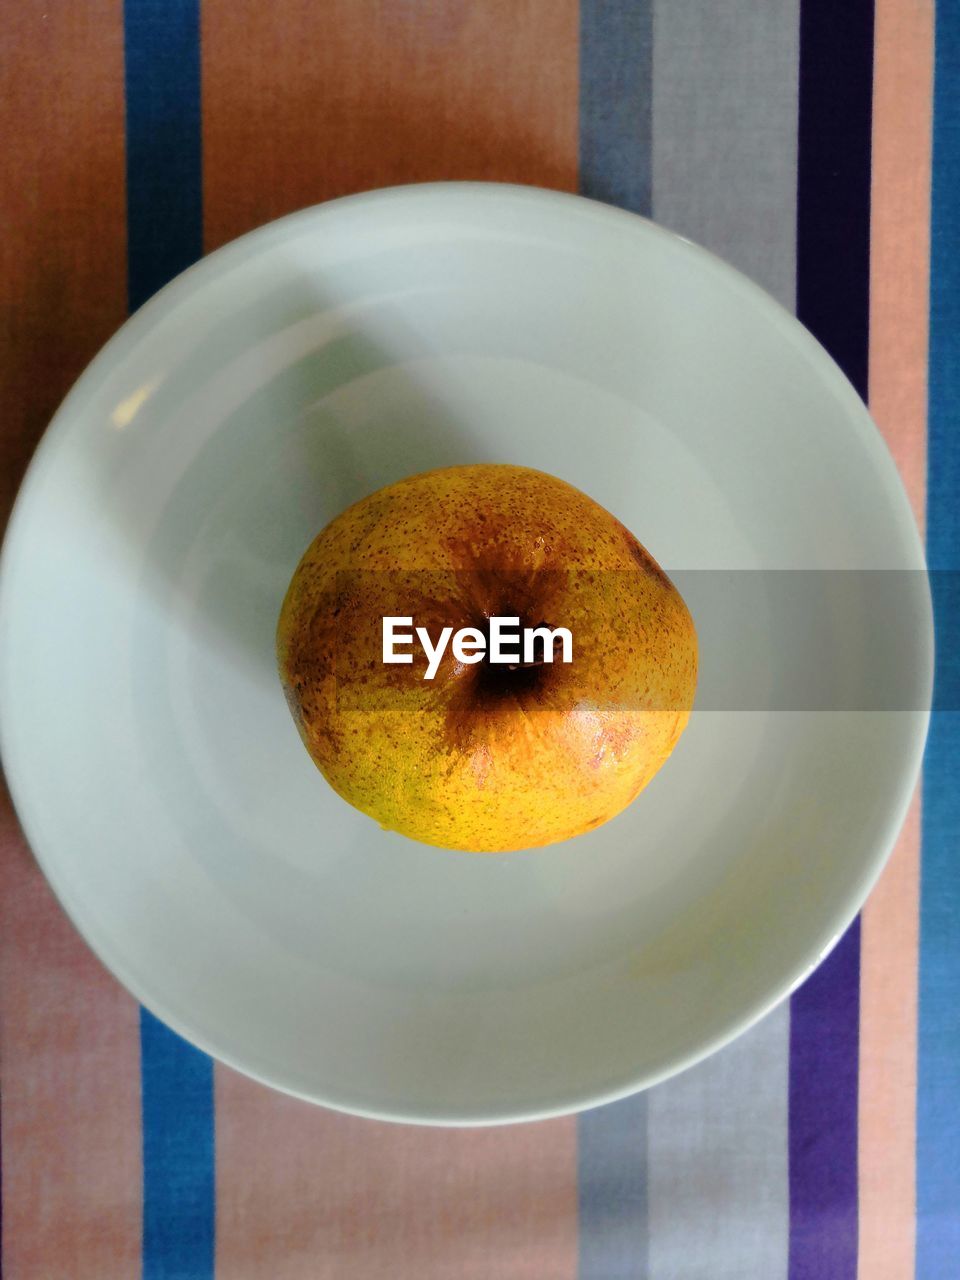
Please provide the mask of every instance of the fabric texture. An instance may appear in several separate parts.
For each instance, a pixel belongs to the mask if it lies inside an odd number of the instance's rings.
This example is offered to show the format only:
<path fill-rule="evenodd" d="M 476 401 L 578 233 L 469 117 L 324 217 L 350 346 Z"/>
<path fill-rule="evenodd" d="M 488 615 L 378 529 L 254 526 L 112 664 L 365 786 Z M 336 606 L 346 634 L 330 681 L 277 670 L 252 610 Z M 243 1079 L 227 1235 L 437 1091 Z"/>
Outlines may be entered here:
<path fill-rule="evenodd" d="M 329 198 L 399 182 L 451 179 L 504 180 L 574 191 L 645 214 L 727 258 L 801 317 L 867 400 L 902 474 L 934 568 L 960 569 L 960 4 L 946 0 L 446 0 L 73 0 L 69 5 L 7 0 L 0 55 L 6 170 L 3 186 L 0 519 L 5 520 L 28 458 L 60 398 L 125 315 L 203 253 L 274 217 Z M 823 966 L 785 1003 L 724 1051 L 649 1092 L 577 1117 L 489 1130 L 430 1130 L 357 1120 L 281 1096 L 204 1057 L 140 1009 L 93 957 L 61 913 L 21 837 L 8 799 L 0 806 L 0 1137 L 3 1277 L 12 1280 L 715 1280 L 945 1280 L 960 1276 L 960 883 L 957 712 L 937 711 L 918 794 L 889 865 L 858 919 Z M 957 575 L 937 576 L 938 682 L 956 682 Z"/>

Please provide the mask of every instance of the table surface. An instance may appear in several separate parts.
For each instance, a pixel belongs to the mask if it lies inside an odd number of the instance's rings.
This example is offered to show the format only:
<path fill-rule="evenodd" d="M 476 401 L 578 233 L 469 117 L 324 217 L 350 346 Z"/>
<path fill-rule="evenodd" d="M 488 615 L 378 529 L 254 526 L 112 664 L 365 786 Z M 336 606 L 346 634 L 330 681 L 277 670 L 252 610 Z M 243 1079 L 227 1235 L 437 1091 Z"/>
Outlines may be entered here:
<path fill-rule="evenodd" d="M 917 0 L 491 0 L 247 0 L 11 0 L 4 8 L 2 253 L 4 404 L 0 427 L 0 517 L 5 517 L 30 454 L 63 393 L 128 312 L 202 253 L 284 212 L 353 191 L 423 179 L 507 180 L 577 191 L 649 215 L 721 254 L 798 312 L 867 399 L 897 461 L 936 569 L 958 567 L 960 531 L 953 502 L 960 471 L 960 4 Z M 753 1280 L 943 1280 L 960 1275 L 960 874 L 955 844 L 960 808 L 952 782 L 960 739 L 956 713 L 935 715 L 921 790 L 884 876 L 848 935 L 793 999 L 712 1059 L 645 1094 L 576 1117 L 490 1130 L 425 1130 L 348 1118 L 277 1094 L 207 1060 L 146 1014 L 91 956 L 53 901 L 4 801 L 0 818 L 0 1032 L 3 1272 L 10 1280 L 119 1280 L 124 1277 L 301 1280 L 522 1280 Z M 943 574 L 934 579 L 942 676 L 955 660 L 945 637 L 960 609 Z"/>

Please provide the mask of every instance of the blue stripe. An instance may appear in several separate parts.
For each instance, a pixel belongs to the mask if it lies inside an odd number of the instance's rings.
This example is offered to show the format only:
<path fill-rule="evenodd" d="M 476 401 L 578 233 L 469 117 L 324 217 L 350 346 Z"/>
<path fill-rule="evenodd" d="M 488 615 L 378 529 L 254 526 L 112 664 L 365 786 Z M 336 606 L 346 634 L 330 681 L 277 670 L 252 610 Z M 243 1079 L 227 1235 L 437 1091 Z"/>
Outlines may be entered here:
<path fill-rule="evenodd" d="M 215 1217 L 213 1061 L 190 1046 L 144 1009 L 141 1013 L 143 1164 L 143 1280 L 211 1280 L 214 1274 Z"/>
<path fill-rule="evenodd" d="M 651 211 L 651 130 L 653 29 L 652 0 L 580 0 L 580 46 L 579 187 L 581 194 L 649 216 Z"/>
<path fill-rule="evenodd" d="M 128 243 L 128 304 L 132 311 L 203 253 L 199 30 L 199 0 L 124 0 Z M 141 1062 L 143 1170 L 143 1280 L 213 1280 L 215 1240 L 214 1103 L 212 1062 L 143 1010 L 141 1014 Z"/>
<path fill-rule="evenodd" d="M 917 1127 L 917 1280 L 940 1280 L 957 1274 L 960 1256 L 960 943 L 960 713 L 943 710 L 934 712 L 926 753 L 923 789 Z M 937 4 L 934 92 L 927 512 L 927 554 L 932 569 L 960 570 L 960 4 Z M 960 576 L 955 571 L 931 574 L 937 639 L 936 668 L 937 706 L 957 706 L 942 691 L 957 688 L 960 677 Z"/>
<path fill-rule="evenodd" d="M 648 1274 L 647 1131 L 647 1094 L 640 1094 L 579 1115 L 578 1123 L 579 1280 L 644 1280 Z"/>
<path fill-rule="evenodd" d="M 199 0 L 124 0 L 128 241 L 128 304 L 132 312 L 162 286 L 202 255 L 202 208 L 199 17 Z"/>
<path fill-rule="evenodd" d="M 581 194 L 649 216 L 652 202 L 652 87 L 653 19 L 652 0 L 581 0 L 579 52 L 580 105 L 579 124 L 579 189 Z M 578 1116 L 579 1280 L 642 1280 L 647 1274 L 647 1099 L 642 1094 Z"/>

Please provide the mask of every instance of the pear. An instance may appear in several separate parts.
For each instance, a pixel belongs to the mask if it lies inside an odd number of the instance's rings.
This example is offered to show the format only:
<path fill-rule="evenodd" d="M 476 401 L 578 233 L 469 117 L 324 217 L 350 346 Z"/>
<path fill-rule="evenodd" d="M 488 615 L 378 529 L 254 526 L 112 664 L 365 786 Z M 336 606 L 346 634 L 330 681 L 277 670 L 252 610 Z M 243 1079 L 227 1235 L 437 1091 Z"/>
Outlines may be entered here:
<path fill-rule="evenodd" d="M 667 761 L 688 721 L 696 689 L 697 641 L 693 620 L 674 584 L 628 529 L 587 495 L 552 475 L 512 465 L 479 464 L 432 471 L 399 481 L 355 503 L 317 535 L 292 575 L 276 631 L 279 672 L 288 703 L 307 751 L 334 791 L 381 826 L 427 844 L 479 853 L 542 847 L 595 829 L 628 806 Z M 409 659 L 384 661 L 385 618 L 398 637 L 397 619 L 409 619 L 427 642 L 405 647 Z M 541 644 L 509 654 L 486 643 L 505 618 L 519 632 L 539 628 Z M 569 655 L 547 636 L 569 632 Z M 472 637 L 471 645 L 439 642 L 459 633 Z"/>

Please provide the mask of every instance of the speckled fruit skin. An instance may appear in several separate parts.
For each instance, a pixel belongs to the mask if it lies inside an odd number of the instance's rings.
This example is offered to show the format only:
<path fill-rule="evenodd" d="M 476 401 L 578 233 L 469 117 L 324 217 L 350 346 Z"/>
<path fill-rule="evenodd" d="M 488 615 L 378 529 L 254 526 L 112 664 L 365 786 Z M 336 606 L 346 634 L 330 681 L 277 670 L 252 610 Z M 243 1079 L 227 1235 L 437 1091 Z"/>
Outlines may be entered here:
<path fill-rule="evenodd" d="M 677 590 L 632 534 L 609 513 L 574 487 L 547 474 L 517 466 L 481 464 L 421 473 L 373 493 L 334 519 L 310 545 L 294 574 L 280 613 L 277 637 L 279 669 L 286 696 L 307 750 L 337 794 L 388 829 L 445 848 L 495 853 L 546 845 L 595 829 L 629 804 L 661 768 L 687 724 L 696 686 L 697 644 L 693 622 Z M 481 626 L 491 614 L 520 617 L 522 626 L 567 626 L 573 635 L 573 662 L 512 671 L 502 666 L 459 664 L 448 647 L 434 681 L 423 680 L 427 660 L 416 643 L 413 666 L 382 663 L 382 617 L 410 616 L 436 640 L 440 626 Z"/>

